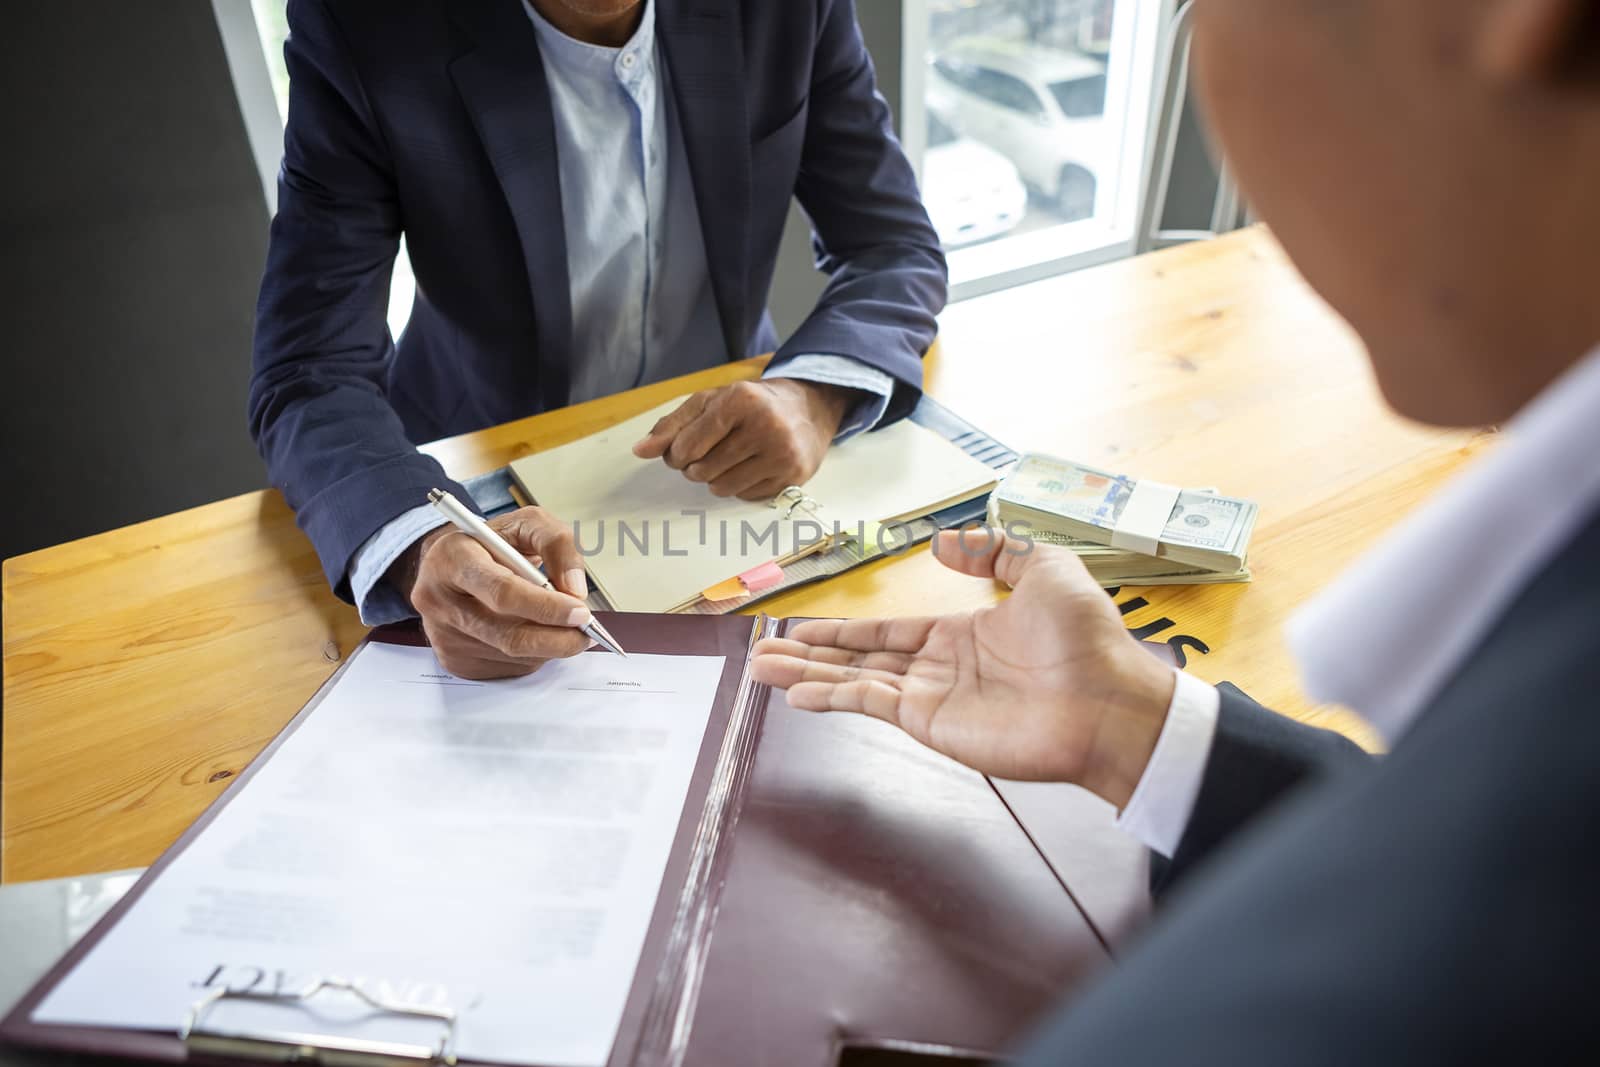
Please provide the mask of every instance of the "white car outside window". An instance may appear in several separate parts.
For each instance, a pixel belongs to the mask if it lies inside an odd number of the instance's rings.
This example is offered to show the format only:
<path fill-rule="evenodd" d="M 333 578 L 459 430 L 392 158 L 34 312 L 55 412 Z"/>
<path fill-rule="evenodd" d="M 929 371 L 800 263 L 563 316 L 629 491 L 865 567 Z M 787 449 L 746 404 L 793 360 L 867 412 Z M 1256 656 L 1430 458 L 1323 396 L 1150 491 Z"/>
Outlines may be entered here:
<path fill-rule="evenodd" d="M 950 125 L 931 112 L 928 116 L 927 146 L 924 160 L 923 201 L 944 248 L 951 249 L 1001 236 L 1016 227 L 1026 213 L 1027 191 L 1015 167 L 1005 156 L 969 138 L 959 136 Z"/>
<path fill-rule="evenodd" d="M 1068 220 L 1093 215 L 1097 178 L 1106 156 L 1105 106 L 1106 74 L 1103 62 L 1074 52 L 1022 42 L 977 39 L 959 42 L 932 60 L 928 89 L 929 108 L 945 115 L 959 134 L 984 143 L 1009 158 L 1027 183 Z"/>

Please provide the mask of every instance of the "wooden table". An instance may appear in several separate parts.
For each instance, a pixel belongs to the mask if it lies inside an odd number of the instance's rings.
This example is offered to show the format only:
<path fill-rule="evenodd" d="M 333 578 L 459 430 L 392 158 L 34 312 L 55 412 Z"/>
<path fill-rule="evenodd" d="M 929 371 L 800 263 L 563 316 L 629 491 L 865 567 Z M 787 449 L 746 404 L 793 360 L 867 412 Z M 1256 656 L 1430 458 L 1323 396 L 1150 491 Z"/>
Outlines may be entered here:
<path fill-rule="evenodd" d="M 1298 691 L 1278 627 L 1289 613 L 1420 499 L 1488 443 L 1487 435 L 1441 432 L 1405 423 L 1383 409 L 1357 342 L 1299 280 L 1267 234 L 1257 230 L 1003 292 L 956 306 L 943 316 L 941 344 L 928 360 L 927 391 L 1016 449 L 1042 450 L 1178 484 L 1206 484 L 1260 501 L 1262 514 L 1251 555 L 1254 584 L 1124 591 L 1118 597 L 1130 628 L 1183 649 L 1191 671 L 1208 681 L 1232 680 L 1271 706 L 1372 742 L 1362 723 L 1346 712 L 1310 707 Z M 288 720 L 363 635 L 356 612 L 330 595 L 312 551 L 278 493 L 249 494 L 4 562 L 4 739 L 0 779 L 0 881 L 29 880 L 149 864 Z M 775 615 L 853 616 L 945 611 L 991 603 L 1002 590 L 944 571 L 924 548 L 782 596 L 761 608 Z M 428 446 L 454 476 L 468 476 L 622 420 L 684 392 L 759 374 L 759 360 L 724 367 Z"/>

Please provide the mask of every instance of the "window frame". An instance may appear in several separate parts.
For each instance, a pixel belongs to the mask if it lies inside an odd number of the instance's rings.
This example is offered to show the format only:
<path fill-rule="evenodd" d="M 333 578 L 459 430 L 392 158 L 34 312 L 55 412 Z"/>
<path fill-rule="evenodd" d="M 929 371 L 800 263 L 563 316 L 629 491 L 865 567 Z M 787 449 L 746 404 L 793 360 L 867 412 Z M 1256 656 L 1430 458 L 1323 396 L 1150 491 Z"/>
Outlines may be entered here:
<path fill-rule="evenodd" d="M 1105 121 L 1120 124 L 1120 163 L 1116 182 L 1101 181 L 1095 216 L 946 252 L 951 278 L 949 299 L 952 303 L 1127 257 L 1136 253 L 1138 220 L 1154 163 L 1154 114 L 1159 95 L 1161 46 L 1180 0 L 1117 0 L 1107 71 Z M 926 157 L 927 86 L 932 0 L 901 0 L 901 140 L 920 182 Z M 1123 5 L 1132 17 L 1121 18 Z"/>

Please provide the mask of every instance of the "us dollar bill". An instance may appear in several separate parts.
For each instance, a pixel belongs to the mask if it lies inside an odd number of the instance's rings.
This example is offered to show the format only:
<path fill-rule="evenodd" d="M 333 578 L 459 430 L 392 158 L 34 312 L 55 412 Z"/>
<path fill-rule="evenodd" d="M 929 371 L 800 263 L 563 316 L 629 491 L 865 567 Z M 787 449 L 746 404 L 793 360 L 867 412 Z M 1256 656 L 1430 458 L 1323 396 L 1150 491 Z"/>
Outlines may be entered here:
<path fill-rule="evenodd" d="M 1002 525 L 1016 523 L 1094 545 L 1109 546 L 1139 481 L 1133 477 L 1050 456 L 1029 453 L 1019 461 L 993 496 L 992 515 Z M 1256 503 L 1206 489 L 1181 490 L 1158 540 L 1157 556 L 1216 571 L 1242 571 L 1258 513 Z"/>

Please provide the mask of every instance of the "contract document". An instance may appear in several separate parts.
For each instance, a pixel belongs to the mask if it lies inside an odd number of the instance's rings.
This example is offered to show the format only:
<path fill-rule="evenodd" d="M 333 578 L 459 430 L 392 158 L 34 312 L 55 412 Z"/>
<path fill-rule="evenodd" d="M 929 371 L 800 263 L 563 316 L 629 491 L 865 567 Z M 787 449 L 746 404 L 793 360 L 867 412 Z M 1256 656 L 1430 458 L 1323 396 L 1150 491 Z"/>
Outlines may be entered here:
<path fill-rule="evenodd" d="M 553 1067 L 601 1067 L 611 1053 L 724 668 L 724 657 L 584 654 L 517 681 L 471 682 L 445 673 L 429 649 L 368 642 L 296 728 L 33 1013 L 34 1022 L 175 1032 L 198 1000 L 217 990 L 289 993 L 320 979 L 339 978 L 392 1002 L 457 1012 L 453 1050 L 462 1059 Z M 220 999 L 207 1019 L 236 1034 L 340 1034 L 427 1044 L 437 1040 L 437 1022 L 377 1013 L 345 993 L 299 1004 Z"/>

